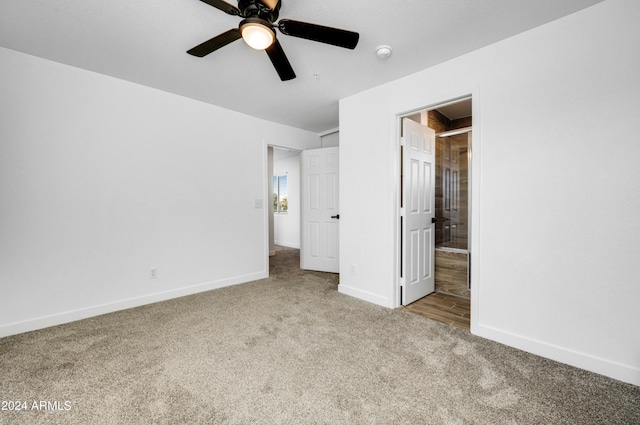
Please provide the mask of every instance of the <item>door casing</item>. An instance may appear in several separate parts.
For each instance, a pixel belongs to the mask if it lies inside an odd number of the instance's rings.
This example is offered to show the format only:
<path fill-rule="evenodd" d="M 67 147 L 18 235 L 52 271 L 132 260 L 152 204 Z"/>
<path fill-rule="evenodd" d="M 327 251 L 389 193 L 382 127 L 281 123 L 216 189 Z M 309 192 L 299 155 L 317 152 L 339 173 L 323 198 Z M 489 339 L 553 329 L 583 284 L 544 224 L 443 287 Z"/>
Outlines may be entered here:
<path fill-rule="evenodd" d="M 470 90 L 462 90 L 457 94 L 437 98 L 432 102 L 413 107 L 405 108 L 396 107 L 390 118 L 391 129 L 390 138 L 393 154 L 391 158 L 393 174 L 392 178 L 395 191 L 394 197 L 395 201 L 392 213 L 392 221 L 391 236 L 394 243 L 394 252 L 393 283 L 389 288 L 389 295 L 391 307 L 396 308 L 401 306 L 401 290 L 400 271 L 402 266 L 400 254 L 401 249 L 400 210 L 400 144 L 402 119 L 420 112 L 436 109 L 447 104 L 454 103 L 468 98 L 472 98 L 473 133 L 470 145 L 469 172 L 469 199 L 469 249 L 477 260 L 479 256 L 479 246 L 480 238 L 478 233 L 480 216 L 479 200 L 480 196 L 480 127 L 479 88 L 475 87 Z M 480 306 L 478 295 L 480 282 L 479 275 L 479 261 L 471 261 L 470 271 L 471 287 L 471 333 L 476 333 Z"/>

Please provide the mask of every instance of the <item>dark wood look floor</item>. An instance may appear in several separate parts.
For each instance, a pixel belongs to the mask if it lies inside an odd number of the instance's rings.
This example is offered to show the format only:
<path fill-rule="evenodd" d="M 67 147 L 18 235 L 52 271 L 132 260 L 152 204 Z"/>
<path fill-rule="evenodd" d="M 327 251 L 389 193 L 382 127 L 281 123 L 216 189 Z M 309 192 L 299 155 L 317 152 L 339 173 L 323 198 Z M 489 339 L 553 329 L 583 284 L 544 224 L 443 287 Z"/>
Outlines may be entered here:
<path fill-rule="evenodd" d="M 409 305 L 402 307 L 403 310 L 423 316 L 468 331 L 470 330 L 470 300 L 468 299 L 449 295 L 441 293 L 433 293 Z"/>

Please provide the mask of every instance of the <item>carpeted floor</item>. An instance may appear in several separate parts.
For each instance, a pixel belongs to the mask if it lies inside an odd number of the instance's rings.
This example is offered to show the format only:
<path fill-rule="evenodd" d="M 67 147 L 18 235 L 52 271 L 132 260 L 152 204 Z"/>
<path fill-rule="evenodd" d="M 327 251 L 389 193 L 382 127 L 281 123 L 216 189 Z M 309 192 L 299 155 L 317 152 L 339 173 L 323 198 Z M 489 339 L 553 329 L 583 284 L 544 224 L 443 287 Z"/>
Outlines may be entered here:
<path fill-rule="evenodd" d="M 337 293 L 337 275 L 299 271 L 297 250 L 279 249 L 272 265 L 271 278 L 0 339 L 0 398 L 5 408 L 16 407 L 15 401 L 26 401 L 26 410 L 0 411 L 0 423 L 35 424 L 362 424 L 640 424 L 640 388 L 515 350 L 410 313 L 382 308 Z"/>

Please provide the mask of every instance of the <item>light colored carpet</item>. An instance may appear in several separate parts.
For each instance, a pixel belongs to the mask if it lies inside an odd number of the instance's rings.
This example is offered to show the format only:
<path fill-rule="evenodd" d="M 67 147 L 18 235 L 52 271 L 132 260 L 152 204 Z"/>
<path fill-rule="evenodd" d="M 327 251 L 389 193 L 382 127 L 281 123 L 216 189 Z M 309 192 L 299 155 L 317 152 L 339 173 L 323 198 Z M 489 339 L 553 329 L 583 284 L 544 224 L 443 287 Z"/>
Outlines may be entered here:
<path fill-rule="evenodd" d="M 27 400 L 27 411 L 0 411 L 0 423 L 39 424 L 187 424 L 604 424 L 640 424 L 640 388 L 512 349 L 474 336 L 466 332 L 406 312 L 386 309 L 339 294 L 336 275 L 299 271 L 297 250 L 279 249 L 272 265 L 271 278 L 0 339 L 0 401 Z M 33 402 L 50 401 L 50 411 L 33 409 Z"/>

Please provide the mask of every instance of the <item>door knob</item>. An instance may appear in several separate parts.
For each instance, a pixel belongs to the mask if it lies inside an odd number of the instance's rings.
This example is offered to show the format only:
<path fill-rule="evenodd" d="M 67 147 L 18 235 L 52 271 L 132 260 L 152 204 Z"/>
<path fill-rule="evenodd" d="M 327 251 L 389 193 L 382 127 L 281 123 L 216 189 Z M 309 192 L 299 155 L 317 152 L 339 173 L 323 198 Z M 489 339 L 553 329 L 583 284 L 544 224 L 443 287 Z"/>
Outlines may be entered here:
<path fill-rule="evenodd" d="M 331 216 L 332 220 L 334 217 L 335 219 L 339 219 L 340 218 L 339 214 L 337 215 Z"/>

